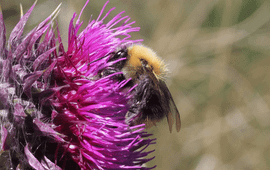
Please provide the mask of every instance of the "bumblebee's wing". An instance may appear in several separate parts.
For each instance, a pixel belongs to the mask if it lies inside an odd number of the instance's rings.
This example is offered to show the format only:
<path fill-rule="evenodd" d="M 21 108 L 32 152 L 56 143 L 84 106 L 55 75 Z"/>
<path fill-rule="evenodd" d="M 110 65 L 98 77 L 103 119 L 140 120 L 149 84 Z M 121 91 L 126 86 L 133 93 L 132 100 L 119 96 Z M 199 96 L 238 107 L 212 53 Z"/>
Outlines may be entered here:
<path fill-rule="evenodd" d="M 176 124 L 176 128 L 177 132 L 179 132 L 181 127 L 181 122 L 180 115 L 173 99 L 170 93 L 169 91 L 170 97 L 170 113 L 169 111 L 168 115 L 171 115 L 171 118 L 173 113 L 175 116 Z"/>
<path fill-rule="evenodd" d="M 170 132 L 172 132 L 172 126 L 174 122 L 173 121 L 173 116 L 175 116 L 176 124 L 176 128 L 177 132 L 179 132 L 181 127 L 181 122 L 180 115 L 173 99 L 169 90 L 167 86 L 163 80 L 159 80 L 160 89 L 161 89 L 164 95 L 164 102 L 167 106 L 165 106 L 169 108 L 166 115 L 167 117 L 168 124 L 169 126 Z"/>

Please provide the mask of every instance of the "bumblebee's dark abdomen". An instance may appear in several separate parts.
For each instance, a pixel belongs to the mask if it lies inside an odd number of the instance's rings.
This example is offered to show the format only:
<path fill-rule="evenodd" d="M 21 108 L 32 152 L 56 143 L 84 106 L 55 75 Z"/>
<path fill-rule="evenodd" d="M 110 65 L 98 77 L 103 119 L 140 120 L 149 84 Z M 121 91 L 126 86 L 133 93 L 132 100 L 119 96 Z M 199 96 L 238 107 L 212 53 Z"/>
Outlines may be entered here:
<path fill-rule="evenodd" d="M 138 82 L 138 86 L 135 88 L 134 95 L 132 102 L 131 108 L 130 110 L 131 114 L 140 115 L 138 118 L 140 122 L 141 121 L 148 119 L 153 120 L 159 120 L 166 116 L 166 111 L 162 102 L 162 97 L 159 91 L 158 86 L 149 76 L 149 75 L 145 74 L 140 76 L 140 80 Z M 132 115 L 127 115 L 130 116 Z"/>
<path fill-rule="evenodd" d="M 141 119 L 146 120 L 144 119 L 157 120 L 161 119 L 166 115 L 162 114 L 164 113 L 164 109 L 162 107 L 161 101 L 159 96 L 156 94 L 157 92 L 152 91 L 152 94 L 147 98 L 146 99 L 146 103 L 145 107 L 141 108 L 141 112 L 143 113 Z"/>

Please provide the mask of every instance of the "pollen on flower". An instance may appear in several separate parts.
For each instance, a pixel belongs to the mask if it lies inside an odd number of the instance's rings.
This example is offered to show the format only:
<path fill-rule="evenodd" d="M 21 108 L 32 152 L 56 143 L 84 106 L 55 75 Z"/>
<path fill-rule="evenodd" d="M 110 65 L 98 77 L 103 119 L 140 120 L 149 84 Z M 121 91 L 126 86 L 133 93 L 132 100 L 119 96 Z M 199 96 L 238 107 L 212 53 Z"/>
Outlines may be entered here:
<path fill-rule="evenodd" d="M 0 161 L 0 165 L 9 169 L 126 169 L 153 169 L 144 167 L 142 165 L 154 158 L 144 158 L 153 151 L 145 151 L 145 148 L 154 143 L 154 139 L 149 138 L 150 134 L 144 132 L 144 124 L 129 127 L 125 121 L 125 116 L 129 108 L 128 100 L 131 96 L 130 91 L 124 91 L 120 88 L 130 80 L 119 82 L 112 80 L 109 76 L 100 78 L 96 76 L 101 70 L 109 66 L 109 54 L 121 46 L 134 43 L 141 40 L 130 40 L 130 32 L 138 31 L 139 27 L 132 27 L 133 22 L 129 22 L 130 18 L 126 16 L 122 16 L 124 12 L 120 13 L 112 18 L 108 23 L 104 23 L 104 19 L 108 17 L 113 8 L 104 14 L 106 2 L 97 19 L 91 19 L 85 29 L 79 32 L 81 25 L 80 17 L 87 4 L 88 0 L 75 22 L 76 14 L 71 18 L 68 36 L 68 48 L 64 48 L 58 27 L 53 27 L 54 19 L 59 11 L 59 7 L 47 18 L 28 33 L 23 32 L 25 25 L 36 3 L 23 15 L 12 31 L 7 41 L 4 22 L 2 13 L 0 13 L 0 81 L 1 152 L 0 159 L 6 161 Z"/>

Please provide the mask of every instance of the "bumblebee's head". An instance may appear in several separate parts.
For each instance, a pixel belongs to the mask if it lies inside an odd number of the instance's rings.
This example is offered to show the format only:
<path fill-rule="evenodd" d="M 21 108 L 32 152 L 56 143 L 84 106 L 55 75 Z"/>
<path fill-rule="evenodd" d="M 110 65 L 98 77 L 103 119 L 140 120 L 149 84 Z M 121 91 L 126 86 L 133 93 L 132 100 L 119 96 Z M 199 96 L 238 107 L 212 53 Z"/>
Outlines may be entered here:
<path fill-rule="evenodd" d="M 156 76 L 160 76 L 165 73 L 163 72 L 167 69 L 165 69 L 165 65 L 161 59 L 157 57 L 155 53 L 150 49 L 146 47 L 139 45 L 135 45 L 128 48 L 129 58 L 129 65 L 130 65 L 136 68 L 141 67 L 145 67 L 152 71 Z"/>

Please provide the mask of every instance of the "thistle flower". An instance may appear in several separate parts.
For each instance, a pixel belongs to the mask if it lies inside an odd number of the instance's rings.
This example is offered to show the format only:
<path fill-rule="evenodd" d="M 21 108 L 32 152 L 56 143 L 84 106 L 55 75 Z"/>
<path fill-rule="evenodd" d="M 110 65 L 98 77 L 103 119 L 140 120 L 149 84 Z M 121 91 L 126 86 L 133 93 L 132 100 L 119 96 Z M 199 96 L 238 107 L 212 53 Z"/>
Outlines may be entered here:
<path fill-rule="evenodd" d="M 124 45 L 135 43 L 141 40 L 130 40 L 130 32 L 138 31 L 140 28 L 130 26 L 135 22 L 129 22 L 129 16 L 122 16 L 123 12 L 117 15 L 106 24 L 102 22 L 108 16 L 112 9 L 101 19 L 106 2 L 97 20 L 90 20 L 87 26 L 82 32 L 78 31 L 82 24 L 80 17 L 83 10 L 88 3 L 87 1 L 74 25 L 75 13 L 70 22 L 69 30 L 68 49 L 64 49 L 59 31 L 56 25 L 57 37 L 53 30 L 53 20 L 59 11 L 59 7 L 47 18 L 26 35 L 22 34 L 24 27 L 35 5 L 33 5 L 17 24 L 11 33 L 6 46 L 5 28 L 2 13 L 0 15 L 0 100 L 1 126 L 1 146 L 0 167 L 8 169 L 117 169 L 152 169 L 141 166 L 146 162 L 152 159 L 143 158 L 151 152 L 144 152 L 145 148 L 154 142 L 144 130 L 144 125 L 128 126 L 125 122 L 125 115 L 129 108 L 127 100 L 131 97 L 129 93 L 120 89 L 129 81 L 116 82 L 108 77 L 97 78 L 98 72 L 109 66 L 108 60 L 111 52 Z M 123 22 L 121 26 L 116 26 L 119 22 Z"/>

